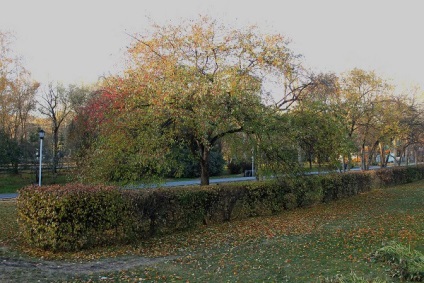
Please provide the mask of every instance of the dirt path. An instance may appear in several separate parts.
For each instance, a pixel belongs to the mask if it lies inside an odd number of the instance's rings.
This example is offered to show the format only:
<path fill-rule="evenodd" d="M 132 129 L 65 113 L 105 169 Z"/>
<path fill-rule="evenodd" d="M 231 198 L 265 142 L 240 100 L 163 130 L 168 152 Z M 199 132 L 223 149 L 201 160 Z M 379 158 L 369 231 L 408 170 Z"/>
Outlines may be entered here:
<path fill-rule="evenodd" d="M 171 261 L 179 257 L 174 256 L 155 258 L 149 258 L 138 256 L 124 256 L 113 258 L 100 259 L 88 262 L 49 261 L 38 259 L 28 259 L 11 256 L 0 255 L 0 282 L 57 282 L 67 281 L 74 276 L 89 275 L 97 273 L 106 273 L 126 270 L 137 267 L 148 266 L 167 261 Z"/>
<path fill-rule="evenodd" d="M 6 269 L 20 269 L 24 268 L 28 271 L 31 269 L 37 269 L 41 271 L 77 274 L 88 274 L 100 272 L 110 272 L 128 269 L 141 266 L 146 266 L 161 262 L 177 259 L 177 257 L 148 258 L 136 256 L 127 256 L 118 258 L 104 259 L 91 262 L 78 263 L 72 262 L 51 261 L 37 260 L 27 260 L 10 258 L 0 257 L 0 271 L 4 271 Z"/>

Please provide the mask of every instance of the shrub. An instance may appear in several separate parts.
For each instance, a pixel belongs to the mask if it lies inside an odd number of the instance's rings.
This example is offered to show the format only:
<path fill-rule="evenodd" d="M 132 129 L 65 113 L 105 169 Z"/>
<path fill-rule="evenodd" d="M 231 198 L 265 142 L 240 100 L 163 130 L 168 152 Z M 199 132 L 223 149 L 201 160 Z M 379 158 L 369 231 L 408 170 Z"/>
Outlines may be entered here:
<path fill-rule="evenodd" d="M 309 206 L 351 196 L 390 184 L 389 179 L 395 183 L 412 181 L 423 177 L 424 165 L 419 167 L 387 169 L 379 170 L 375 172 L 355 172 L 317 176 L 305 176 L 294 179 L 221 184 L 204 187 L 195 186 L 134 190 L 121 190 L 114 187 L 73 185 L 38 187 L 32 186 L 20 190 L 17 202 L 19 222 L 24 240 L 32 246 L 53 250 L 77 250 L 110 243 L 128 242 L 141 238 L 146 238 L 156 234 L 168 234 L 175 231 L 189 229 L 205 224 L 236 220 L 254 216 L 262 216 L 275 214 L 287 209 Z"/>
<path fill-rule="evenodd" d="M 285 209 L 290 210 L 291 210 L 298 207 L 297 200 L 297 198 L 295 194 L 291 193 L 288 193 L 284 195 L 283 200 L 283 204 Z"/>
<path fill-rule="evenodd" d="M 378 279 L 371 280 L 371 281 L 366 279 L 362 277 L 357 276 L 355 273 L 350 273 L 350 274 L 346 276 L 342 275 L 337 275 L 332 278 L 321 279 L 320 282 L 325 283 L 386 283 L 386 281 Z"/>
<path fill-rule="evenodd" d="M 117 188 L 104 186 L 91 186 L 73 185 L 63 186 L 53 185 L 55 186 L 42 187 L 32 186 L 19 190 L 19 197 L 17 198 L 18 218 L 24 240 L 29 244 L 40 248 L 54 250 L 77 250 L 88 247 L 94 243 L 98 244 L 109 243 L 118 239 L 123 241 L 126 237 L 129 221 L 123 221 L 123 215 L 129 213 L 129 209 Z"/>
<path fill-rule="evenodd" d="M 393 242 L 375 252 L 373 256 L 376 260 L 390 263 L 393 267 L 391 276 L 407 280 L 422 282 L 424 281 L 424 255 L 417 251 L 413 250 L 398 243 Z"/>
<path fill-rule="evenodd" d="M 321 176 L 307 176 L 309 177 L 297 178 L 292 181 L 290 192 L 296 196 L 298 206 L 303 207 L 311 206 L 322 202 L 323 198 L 323 193 L 320 181 Z"/>

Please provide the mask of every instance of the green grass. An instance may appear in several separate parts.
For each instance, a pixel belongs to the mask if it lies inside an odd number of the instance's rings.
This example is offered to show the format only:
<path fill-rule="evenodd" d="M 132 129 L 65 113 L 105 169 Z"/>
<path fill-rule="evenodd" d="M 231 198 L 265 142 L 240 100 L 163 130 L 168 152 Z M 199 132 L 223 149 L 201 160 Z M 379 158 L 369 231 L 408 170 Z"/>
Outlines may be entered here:
<path fill-rule="evenodd" d="M 0 223 L 7 229 L 0 229 L 0 246 L 7 247 L 7 251 L 0 251 L 0 257 L 21 257 L 23 252 L 28 255 L 56 260 L 63 258 L 81 261 L 90 259 L 122 257 L 129 254 L 151 257 L 171 255 L 180 256 L 177 260 L 158 263 L 154 265 L 100 273 L 89 273 L 70 275 L 59 270 L 52 274 L 35 271 L 31 278 L 35 281 L 39 280 L 43 281 L 108 282 L 313 282 L 402 282 L 395 278 L 391 278 L 391 264 L 376 261 L 373 257 L 376 251 L 389 243 L 398 242 L 419 252 L 424 252 L 424 181 L 411 184 L 375 191 L 327 204 L 318 205 L 310 208 L 287 211 L 275 216 L 254 218 L 212 226 L 205 226 L 198 229 L 155 238 L 128 246 L 106 247 L 77 253 L 57 254 L 33 250 L 27 247 L 21 247 L 17 238 L 16 210 L 13 202 L 0 202 Z M 0 274 L 17 281 L 28 276 L 15 271 L 1 270 L 0 264 Z M 355 281 L 347 278 L 362 278 Z"/>
<path fill-rule="evenodd" d="M 35 173 L 22 172 L 18 174 L 0 173 L 0 193 L 15 193 L 21 188 L 36 183 L 36 177 Z M 61 173 L 60 171 L 57 175 L 51 174 L 53 173 L 46 171 L 48 172 L 43 172 L 42 177 L 42 185 L 53 184 L 63 184 L 68 181 L 68 177 L 66 173 Z"/>

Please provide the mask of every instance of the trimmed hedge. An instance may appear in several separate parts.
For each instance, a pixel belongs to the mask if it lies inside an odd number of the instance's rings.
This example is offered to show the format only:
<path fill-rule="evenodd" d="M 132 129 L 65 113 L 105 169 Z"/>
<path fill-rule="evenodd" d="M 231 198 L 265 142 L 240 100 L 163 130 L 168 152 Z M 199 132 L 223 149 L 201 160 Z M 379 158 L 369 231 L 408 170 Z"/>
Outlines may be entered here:
<path fill-rule="evenodd" d="M 229 183 L 204 187 L 195 186 L 138 190 L 125 190 L 114 187 L 74 185 L 41 187 L 32 186 L 21 189 L 17 200 L 18 208 L 18 218 L 24 240 L 30 245 L 49 250 L 78 250 L 111 243 L 129 242 L 159 234 L 167 234 L 211 223 L 218 223 L 251 217 L 277 214 L 283 210 L 309 206 L 344 198 L 375 189 L 419 180 L 424 177 L 424 166 L 415 166 L 362 172 L 338 173 L 325 175 L 300 177 L 295 180 L 271 180 L 260 182 Z"/>
<path fill-rule="evenodd" d="M 90 186 L 76 185 L 64 186 L 54 185 L 43 187 L 31 186 L 20 190 L 17 201 L 18 213 L 18 219 L 22 234 L 21 234 L 28 244 L 44 249 L 57 250 L 77 250 L 119 240 L 125 240 L 129 234 L 127 228 L 130 220 L 129 216 L 131 212 L 120 191 L 113 187 L 101 186 Z"/>

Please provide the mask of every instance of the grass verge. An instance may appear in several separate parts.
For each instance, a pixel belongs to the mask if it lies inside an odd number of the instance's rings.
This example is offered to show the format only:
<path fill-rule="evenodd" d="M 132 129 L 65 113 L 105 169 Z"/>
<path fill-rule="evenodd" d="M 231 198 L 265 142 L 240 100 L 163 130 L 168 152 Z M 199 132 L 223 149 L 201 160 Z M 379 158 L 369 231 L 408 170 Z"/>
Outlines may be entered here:
<path fill-rule="evenodd" d="M 0 202 L 0 221 L 7 229 L 0 229 L 0 268 L 1 280 L 15 282 L 24 280 L 28 273 L 34 281 L 87 282 L 137 282 L 141 281 L 154 282 L 352 282 L 339 279 L 354 277 L 363 279 L 359 282 L 402 282 L 398 278 L 391 278 L 389 263 L 376 261 L 373 256 L 374 252 L 391 242 L 401 243 L 419 252 L 424 253 L 424 181 L 411 184 L 375 191 L 327 204 L 318 205 L 310 208 L 288 211 L 276 216 L 255 218 L 213 226 L 205 226 L 198 229 L 155 238 L 127 246 L 105 247 L 83 252 L 56 254 L 33 249 L 21 245 L 17 239 L 16 209 L 13 202 Z M 120 266 L 103 271 L 92 271 L 78 270 L 78 262 L 92 261 L 97 262 L 109 261 L 115 258 L 121 260 L 130 256 L 157 258 L 168 256 L 178 256 L 175 260 L 160 261 L 150 265 L 133 266 Z M 29 260 L 38 261 L 42 258 L 52 260 L 60 265 L 68 261 L 75 262 L 73 274 L 59 268 L 52 271 L 39 268 L 26 271 L 26 275 L 20 274 L 16 269 L 6 268 L 1 265 L 1 259 L 12 259 L 30 256 Z"/>
<path fill-rule="evenodd" d="M 0 174 L 0 193 L 16 193 L 20 188 L 36 183 L 36 174 L 34 173 L 23 172 L 18 174 L 14 174 L 4 173 Z M 43 172 L 42 179 L 42 185 L 59 184 L 64 184 L 69 181 L 68 176 L 65 172 L 60 172 L 57 174 L 53 174 L 47 171 L 48 172 Z"/>

